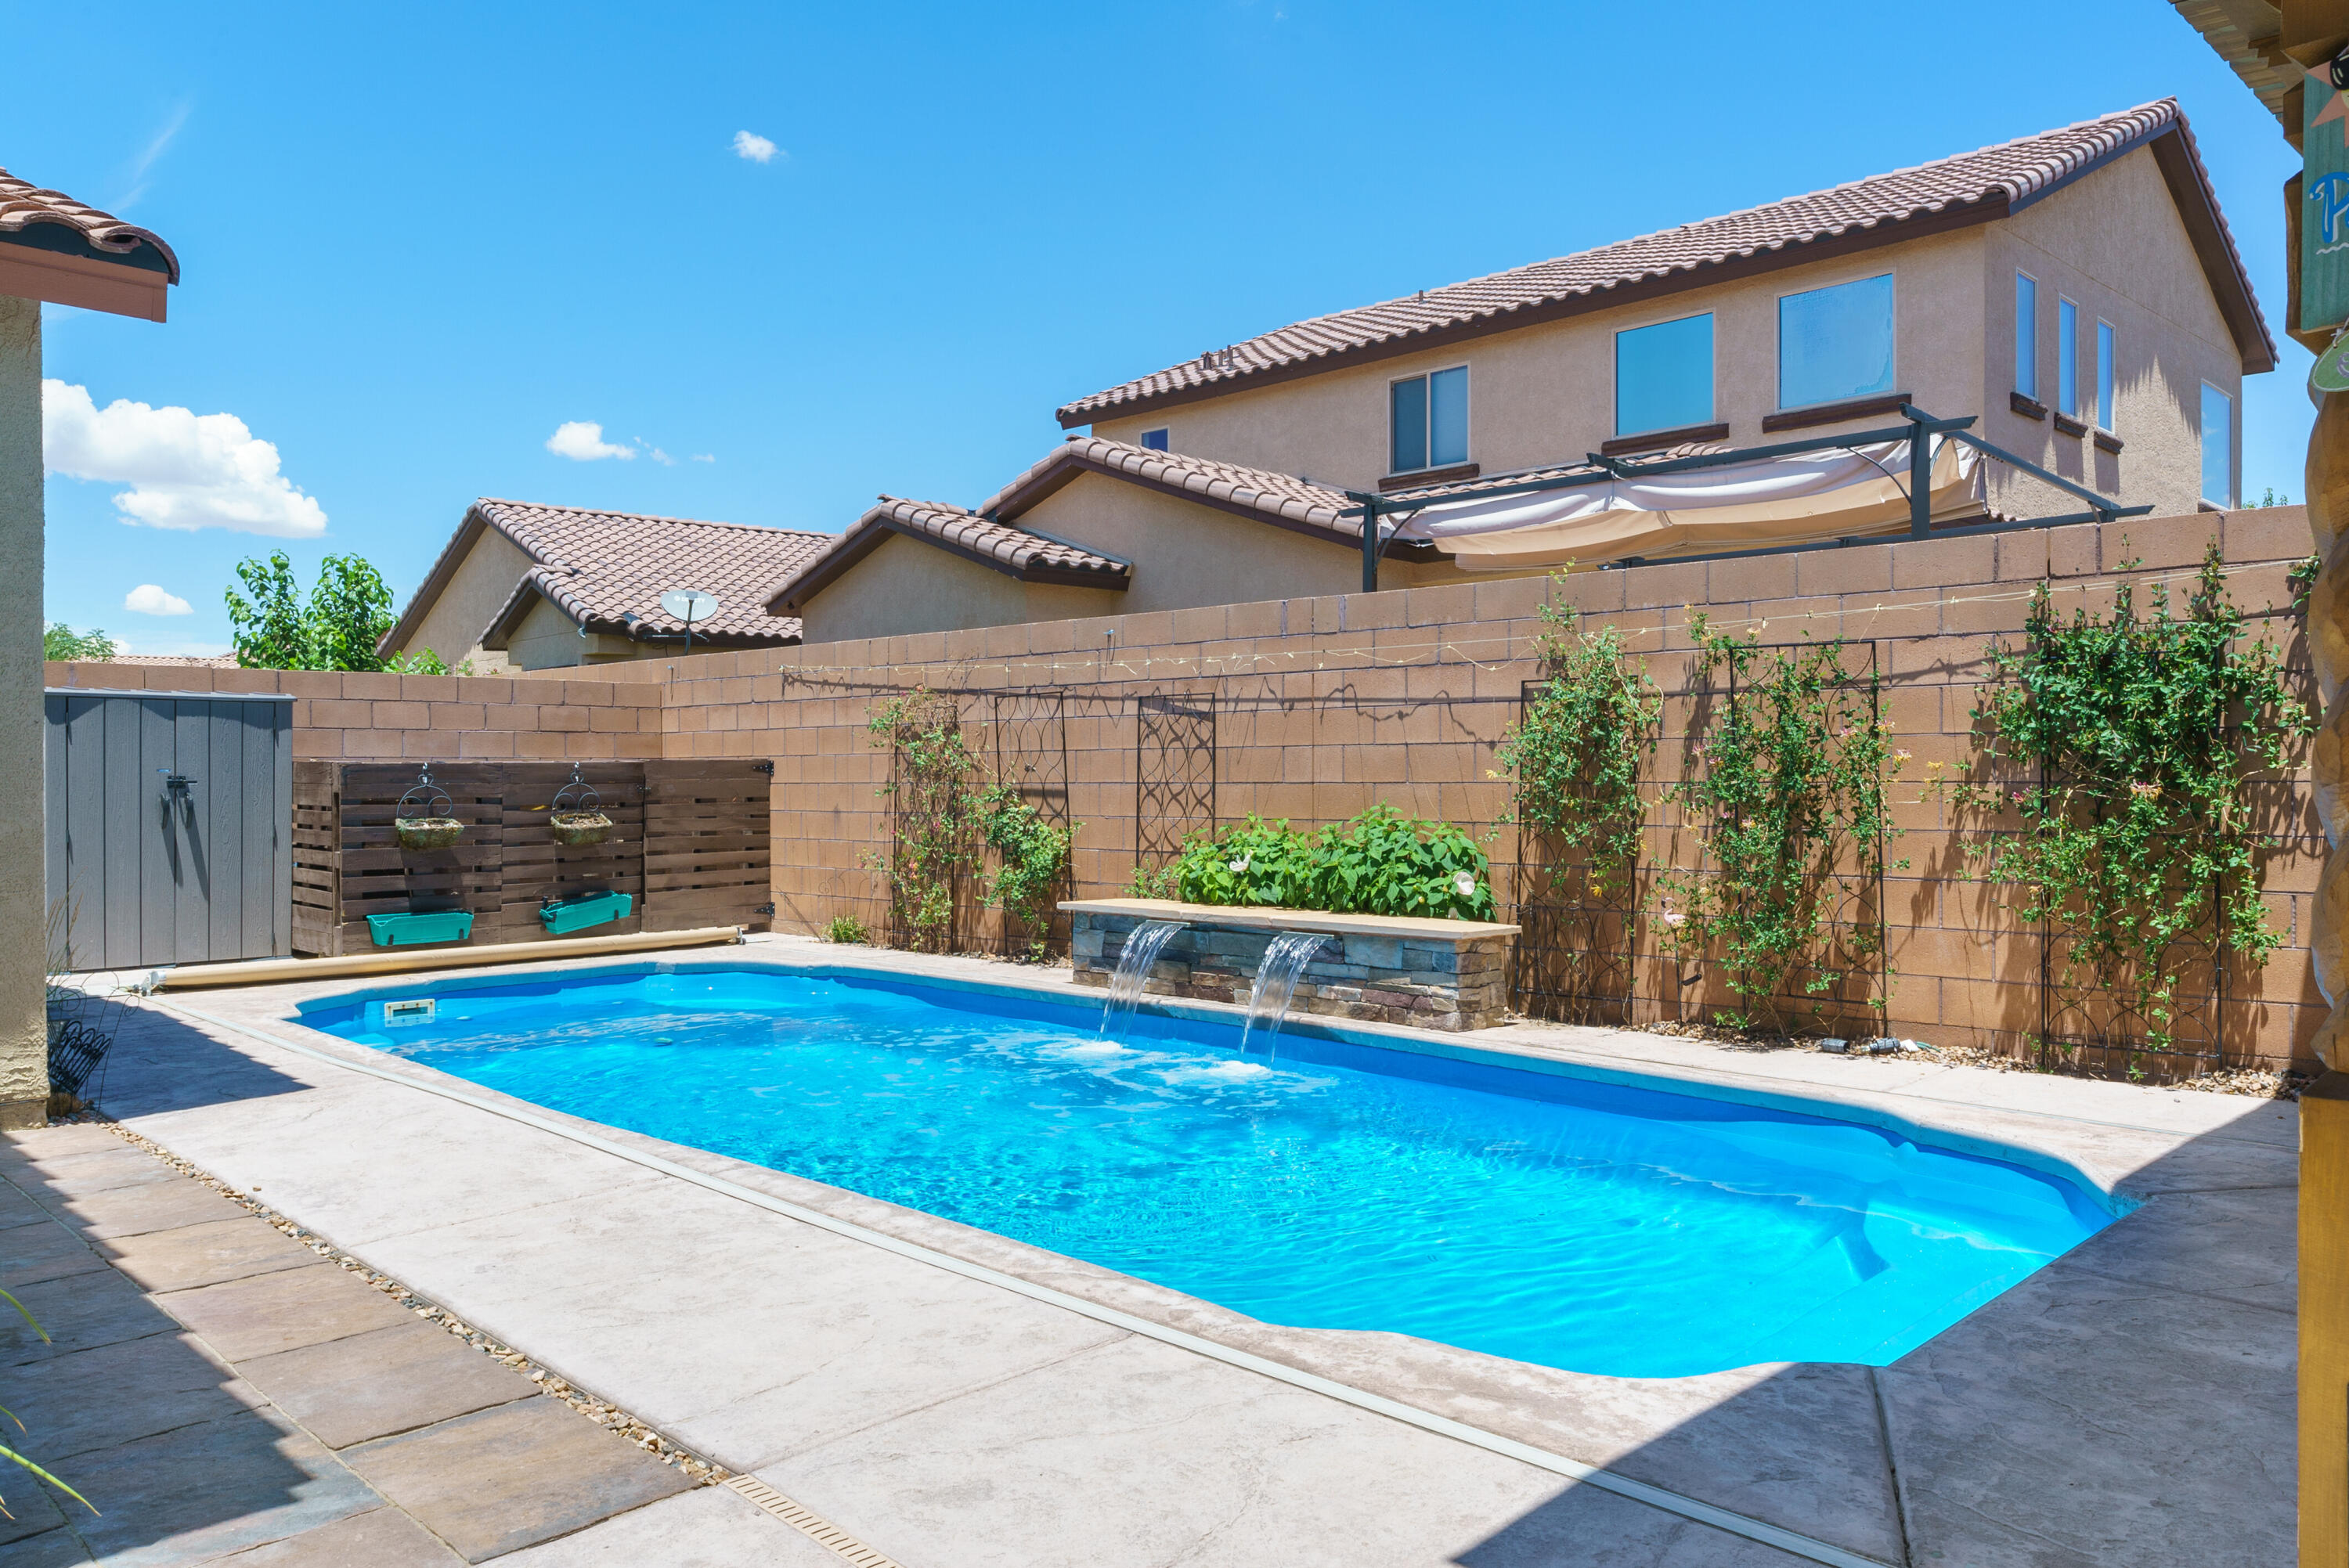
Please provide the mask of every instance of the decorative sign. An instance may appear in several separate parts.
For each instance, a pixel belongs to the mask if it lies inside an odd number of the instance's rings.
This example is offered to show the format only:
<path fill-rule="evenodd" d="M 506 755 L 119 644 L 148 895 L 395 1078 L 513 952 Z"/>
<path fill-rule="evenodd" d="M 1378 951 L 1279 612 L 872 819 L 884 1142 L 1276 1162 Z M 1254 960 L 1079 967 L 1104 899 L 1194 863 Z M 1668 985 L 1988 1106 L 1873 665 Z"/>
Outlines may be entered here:
<path fill-rule="evenodd" d="M 2349 320 L 2349 101 L 2333 85 L 2329 64 L 2305 73 L 2302 139 L 2303 164 L 2299 257 L 2300 331 L 2328 331 Z"/>
<path fill-rule="evenodd" d="M 2318 393 L 2349 392 L 2349 332 L 2337 334 L 2331 344 L 2313 363 L 2309 379 L 2310 388 Z"/>

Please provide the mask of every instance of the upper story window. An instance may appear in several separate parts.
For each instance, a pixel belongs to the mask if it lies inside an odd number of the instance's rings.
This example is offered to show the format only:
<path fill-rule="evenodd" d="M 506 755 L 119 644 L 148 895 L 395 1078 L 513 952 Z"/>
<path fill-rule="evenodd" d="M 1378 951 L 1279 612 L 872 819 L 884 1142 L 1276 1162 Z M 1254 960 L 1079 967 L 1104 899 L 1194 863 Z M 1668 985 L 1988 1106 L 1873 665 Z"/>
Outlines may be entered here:
<path fill-rule="evenodd" d="M 2016 276 L 2014 391 L 2026 397 L 2036 399 L 2038 395 L 2036 348 L 2036 281 L 2028 274 L 2018 273 Z"/>
<path fill-rule="evenodd" d="M 2207 383 L 2202 383 L 2200 401 L 2201 436 L 2201 499 L 2215 505 L 2230 509 L 2235 503 L 2233 452 L 2233 400 L 2228 394 Z"/>
<path fill-rule="evenodd" d="M 1615 435 L 1623 436 L 1709 424 L 1713 421 L 1713 316 L 1706 314 L 1616 333 L 1615 339 Z"/>
<path fill-rule="evenodd" d="M 2116 431 L 2115 390 L 2116 331 L 2110 323 L 2099 320 L 2097 324 L 2096 376 L 2095 422 L 2107 432 Z"/>
<path fill-rule="evenodd" d="M 1894 381 L 1893 277 L 1889 273 L 1782 297 L 1779 302 L 1779 407 L 1788 408 L 1834 402 L 1891 390 Z"/>
<path fill-rule="evenodd" d="M 2058 296 L 2058 346 L 2055 395 L 2057 411 L 2076 418 L 2078 414 L 2078 333 L 2077 310 L 2074 302 Z"/>
<path fill-rule="evenodd" d="M 1391 382 L 1391 472 L 1398 473 L 1461 464 L 1468 461 L 1468 370 L 1464 366 Z"/>
<path fill-rule="evenodd" d="M 1169 428 L 1159 428 L 1143 432 L 1140 444 L 1145 450 L 1168 451 Z"/>

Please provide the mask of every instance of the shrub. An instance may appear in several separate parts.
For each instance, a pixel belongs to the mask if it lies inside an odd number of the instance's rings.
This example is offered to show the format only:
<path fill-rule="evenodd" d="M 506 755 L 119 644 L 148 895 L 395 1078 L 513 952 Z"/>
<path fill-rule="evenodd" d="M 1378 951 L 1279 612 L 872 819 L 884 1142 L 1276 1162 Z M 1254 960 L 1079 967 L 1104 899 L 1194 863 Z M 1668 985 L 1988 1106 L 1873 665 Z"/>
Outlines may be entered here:
<path fill-rule="evenodd" d="M 1382 802 L 1342 825 L 1305 834 L 1255 816 L 1215 839 L 1195 838 L 1167 867 L 1154 872 L 1137 869 L 1132 886 L 1136 894 L 1175 898 L 1200 904 L 1297 908 L 1418 918 L 1490 919 L 1496 904 L 1487 877 L 1490 859 L 1469 835 L 1451 824 L 1407 818 Z"/>
<path fill-rule="evenodd" d="M 868 940 L 868 931 L 863 923 L 853 916 L 843 914 L 833 916 L 827 924 L 824 937 L 827 941 L 841 944 L 864 944 Z"/>

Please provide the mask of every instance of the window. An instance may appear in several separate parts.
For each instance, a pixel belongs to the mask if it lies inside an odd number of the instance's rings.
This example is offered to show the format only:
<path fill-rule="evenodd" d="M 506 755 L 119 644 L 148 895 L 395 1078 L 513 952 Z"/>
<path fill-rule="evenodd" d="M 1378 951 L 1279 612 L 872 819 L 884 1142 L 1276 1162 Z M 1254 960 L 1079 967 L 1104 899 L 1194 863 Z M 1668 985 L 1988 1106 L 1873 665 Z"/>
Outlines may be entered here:
<path fill-rule="evenodd" d="M 1141 446 L 1147 450 L 1168 451 L 1169 430 L 1166 427 L 1144 431 L 1141 438 Z"/>
<path fill-rule="evenodd" d="M 2201 387 L 2201 499 L 2219 506 L 2230 508 L 2236 503 L 2233 479 L 2232 397 L 2205 382 Z"/>
<path fill-rule="evenodd" d="M 1779 301 L 1779 406 L 1787 408 L 1833 402 L 1888 391 L 1893 387 L 1893 277 L 1886 274 L 1823 289 L 1784 296 Z"/>
<path fill-rule="evenodd" d="M 1398 473 L 1461 464 L 1468 461 L 1468 374 L 1466 366 L 1458 366 L 1391 383 L 1391 471 Z"/>
<path fill-rule="evenodd" d="M 1713 423 L 1713 317 L 1707 314 L 1616 333 L 1616 435 L 1622 436 Z"/>
<path fill-rule="evenodd" d="M 2076 418 L 2078 414 L 2077 367 L 2077 311 L 2074 303 L 2059 296 L 2056 408 L 2063 413 Z"/>
<path fill-rule="evenodd" d="M 2016 280 L 2014 390 L 2023 397 L 2037 399 L 2035 325 L 2036 320 L 2036 283 L 2029 274 L 2018 273 Z"/>
<path fill-rule="evenodd" d="M 2116 431 L 2115 387 L 2116 333 L 2111 324 L 2100 320 L 2097 324 L 2096 379 L 2095 422 L 2106 431 Z"/>

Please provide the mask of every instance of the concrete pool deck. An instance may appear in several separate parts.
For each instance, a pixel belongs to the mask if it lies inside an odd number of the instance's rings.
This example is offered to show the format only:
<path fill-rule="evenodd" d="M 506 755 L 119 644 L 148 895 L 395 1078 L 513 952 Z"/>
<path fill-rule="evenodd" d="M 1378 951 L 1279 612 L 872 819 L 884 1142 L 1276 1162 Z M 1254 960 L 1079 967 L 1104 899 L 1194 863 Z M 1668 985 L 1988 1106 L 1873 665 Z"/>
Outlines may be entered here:
<path fill-rule="evenodd" d="M 119 1044 L 102 1104 L 129 1127 L 269 1204 L 679 1443 L 785 1495 L 911 1568 L 967 1564 L 1350 1563 L 1756 1565 L 1816 1561 L 1979 1565 L 2278 1563 L 2292 1555 L 2292 1233 L 2297 1122 L 2291 1104 L 1893 1060 L 1744 1052 L 1630 1031 L 1516 1026 L 1440 1045 L 1520 1052 L 1583 1070 L 1637 1071 L 1712 1092 L 1802 1097 L 1837 1113 L 1907 1122 L 1938 1140 L 2030 1150 L 2149 1200 L 2143 1207 L 1890 1367 L 1775 1365 L 1678 1380 L 1570 1375 L 1395 1336 L 1285 1329 L 1000 1237 L 737 1161 L 560 1116 L 283 1022 L 296 1000 L 371 987 L 357 982 L 207 994 L 142 1010 Z M 823 964 L 1035 989 L 1092 1004 L 1065 974 L 764 939 L 674 962 Z M 1791 1549 L 1510 1456 L 1519 1443 L 1801 1538 Z M 651 1160 L 1072 1297 L 1066 1306 L 710 1189 Z M 1288 1381 L 1115 1322 L 1119 1313 L 1302 1375 Z M 1483 1447 L 1363 1408 L 1384 1398 L 1495 1438 Z M 627 1513 L 558 1543 L 584 1554 Z M 391 1071 L 391 1082 L 285 1047 Z"/>

